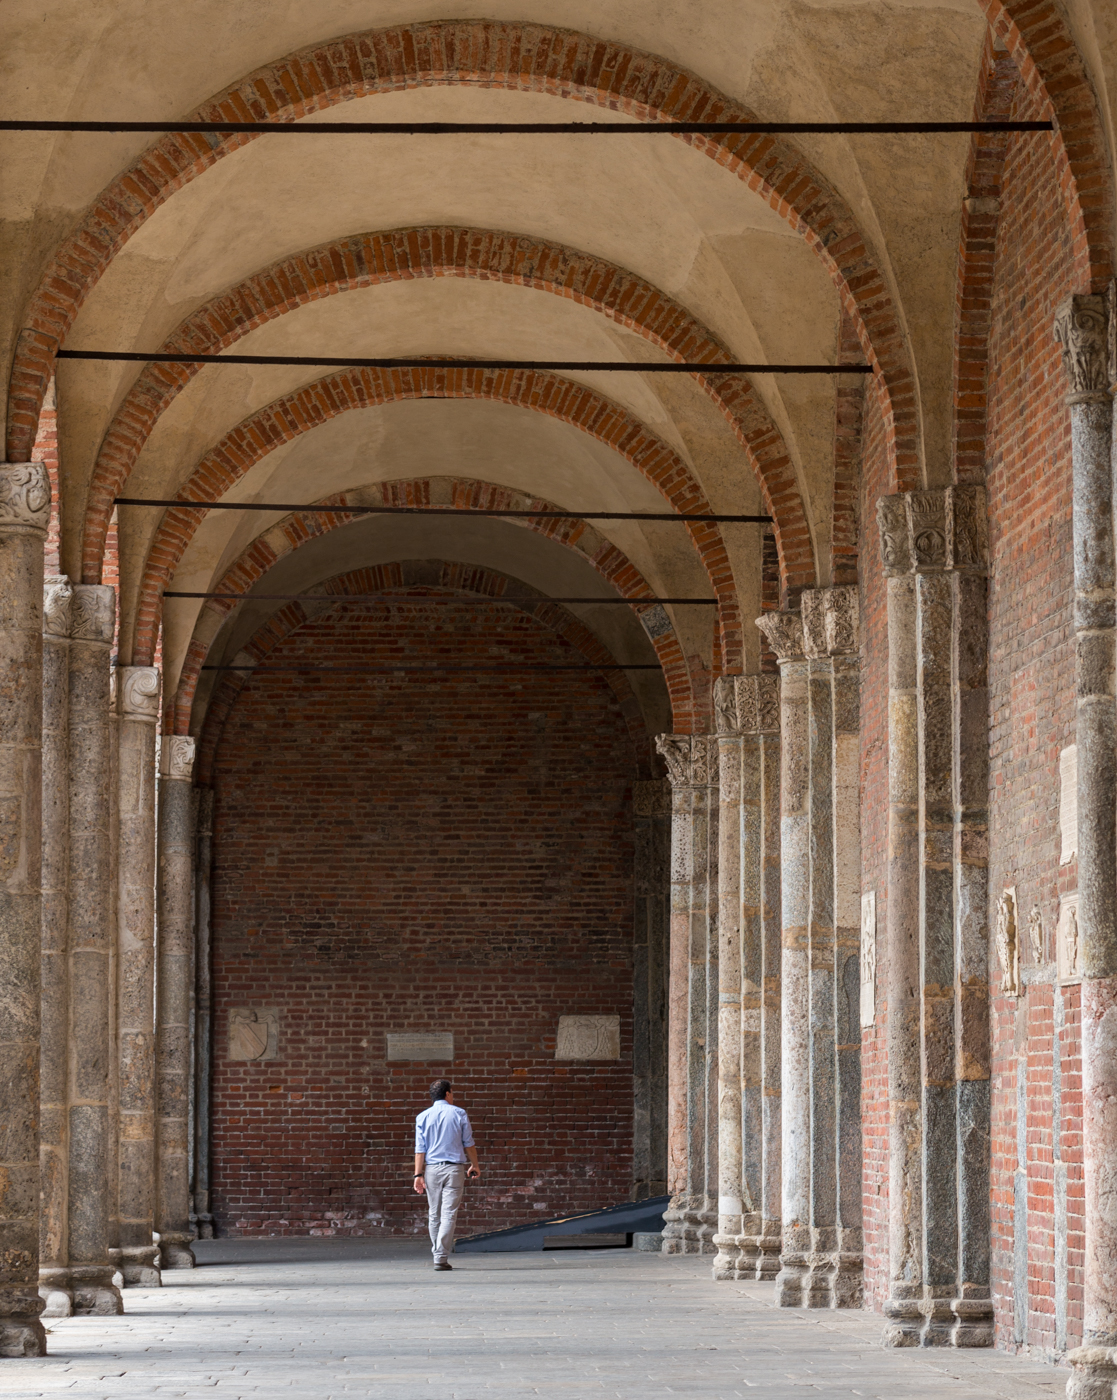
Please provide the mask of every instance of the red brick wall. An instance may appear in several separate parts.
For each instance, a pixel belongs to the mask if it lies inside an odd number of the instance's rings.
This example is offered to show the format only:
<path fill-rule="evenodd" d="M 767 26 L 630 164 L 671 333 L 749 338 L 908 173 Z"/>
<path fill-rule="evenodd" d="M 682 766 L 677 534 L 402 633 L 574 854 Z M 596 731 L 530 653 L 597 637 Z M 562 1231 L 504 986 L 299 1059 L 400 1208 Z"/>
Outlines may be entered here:
<path fill-rule="evenodd" d="M 628 1199 L 632 1146 L 632 741 L 613 693 L 599 673 L 572 672 L 426 677 L 281 673 L 252 679 L 238 697 L 217 752 L 214 905 L 216 1023 L 213 1116 L 214 1209 L 221 1231 L 232 1233 L 413 1233 L 425 1229 L 422 1208 L 410 1190 L 413 1117 L 427 1105 L 427 1083 L 445 1071 L 472 1118 L 485 1172 L 458 1219 L 464 1233 Z M 579 663 L 580 655 L 526 615 L 509 608 L 412 603 L 377 612 L 346 604 L 301 627 L 269 655 L 268 663 L 423 664 Z M 620 1013 L 622 1057 L 617 1063 L 555 1063 L 557 1017 L 573 1013 Z M 227 1012 L 238 1006 L 280 1009 L 279 1058 L 261 1063 L 229 1062 Z M 386 1031 L 454 1031 L 454 1065 L 386 1063 Z"/>
<path fill-rule="evenodd" d="M 990 918 L 1004 887 L 1015 885 L 1023 924 L 1036 904 L 1044 917 L 1049 957 L 1053 957 L 1059 895 L 1076 886 L 1076 867 L 1058 865 L 1058 754 L 1074 737 L 1073 579 L 1069 416 L 1064 405 L 1065 381 L 1052 329 L 1056 304 L 1069 293 L 1088 289 L 1076 267 L 1076 250 L 1047 137 L 1012 138 L 1003 173 L 993 292 L 986 455 L 992 567 L 990 594 Z M 998 1346 L 1054 1348 L 1053 990 L 1050 982 L 1028 986 L 1018 1001 L 999 994 L 1000 968 L 991 953 L 993 1063 L 991 1208 L 993 1238 L 992 1275 Z M 1077 989 L 1058 990 L 1070 1023 L 1061 1040 L 1063 1156 L 1068 1165 L 1068 1345 L 1077 1345 L 1081 1327 L 1081 1103 L 1078 1079 Z M 1023 1134 L 1027 1181 L 1027 1308 L 1014 1275 L 1014 1174 L 1018 1168 L 1018 1129 Z M 1027 1123 L 1018 1123 L 1017 1073 L 1027 1064 Z M 1021 961 L 1030 972 L 1031 957 L 1023 931 Z M 1022 1328 L 1014 1315 L 1014 1298 L 1024 1313 Z M 1028 119 L 1033 112 L 1019 107 L 1013 115 Z"/>

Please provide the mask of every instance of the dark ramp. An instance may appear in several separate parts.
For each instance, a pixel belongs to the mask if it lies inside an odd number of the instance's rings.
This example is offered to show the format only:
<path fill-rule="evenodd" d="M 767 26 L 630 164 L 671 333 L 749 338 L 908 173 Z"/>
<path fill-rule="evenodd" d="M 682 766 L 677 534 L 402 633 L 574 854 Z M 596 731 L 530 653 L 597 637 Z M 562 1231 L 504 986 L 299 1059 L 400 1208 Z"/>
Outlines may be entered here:
<path fill-rule="evenodd" d="M 535 1220 L 526 1224 L 455 1240 L 455 1253 L 529 1251 L 561 1246 L 554 1236 L 582 1236 L 597 1233 L 616 1237 L 624 1234 L 630 1244 L 632 1233 L 661 1231 L 664 1223 L 663 1217 L 671 1197 L 661 1196 L 638 1202 L 629 1202 L 592 1212 L 543 1220 Z"/>

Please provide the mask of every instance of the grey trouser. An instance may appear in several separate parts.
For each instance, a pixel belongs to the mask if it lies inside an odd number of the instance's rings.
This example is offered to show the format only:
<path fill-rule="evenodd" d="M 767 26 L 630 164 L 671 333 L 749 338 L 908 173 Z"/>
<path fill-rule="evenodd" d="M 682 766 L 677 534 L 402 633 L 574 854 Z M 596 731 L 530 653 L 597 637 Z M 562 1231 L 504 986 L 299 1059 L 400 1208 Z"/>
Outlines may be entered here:
<path fill-rule="evenodd" d="M 429 1210 L 429 1230 L 435 1263 L 446 1262 L 448 1254 L 452 1253 L 457 1213 L 462 1200 L 466 1173 L 466 1164 L 426 1164 L 425 1181 Z"/>

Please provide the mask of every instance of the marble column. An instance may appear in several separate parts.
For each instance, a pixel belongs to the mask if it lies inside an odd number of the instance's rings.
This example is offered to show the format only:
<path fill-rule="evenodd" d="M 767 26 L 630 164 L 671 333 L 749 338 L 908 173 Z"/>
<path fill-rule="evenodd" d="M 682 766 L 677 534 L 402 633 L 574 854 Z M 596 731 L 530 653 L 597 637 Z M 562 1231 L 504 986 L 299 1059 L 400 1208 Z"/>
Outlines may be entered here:
<path fill-rule="evenodd" d="M 718 1105 L 719 1218 L 713 1274 L 720 1279 L 776 1277 L 780 1246 L 780 1136 L 779 709 L 779 682 L 775 676 L 722 677 L 714 684 L 719 756 L 719 964 L 719 1072 Z"/>
<path fill-rule="evenodd" d="M 1075 1367 L 1066 1392 L 1078 1400 L 1093 1400 L 1117 1390 L 1117 910 L 1117 826 L 1114 809 L 1117 792 L 1117 726 L 1115 722 L 1115 575 L 1112 507 L 1114 462 L 1112 388 L 1117 366 L 1113 362 L 1114 309 L 1111 296 L 1080 295 L 1069 298 L 1056 313 L 1055 336 L 1062 343 L 1071 421 L 1076 655 L 1076 742 L 1078 753 L 1078 923 L 1083 973 L 1081 986 L 1085 1240 L 1083 1344 L 1067 1357 Z"/>
<path fill-rule="evenodd" d="M 670 976 L 669 990 L 668 1137 L 668 1189 L 672 1199 L 665 1216 L 664 1251 L 668 1253 L 710 1253 L 717 1227 L 717 954 L 717 740 L 705 735 L 661 735 L 656 743 L 667 764 L 672 788 Z"/>
<path fill-rule="evenodd" d="M 4 834 L 0 846 L 0 1218 L 0 1357 L 42 1356 L 47 1351 L 38 1276 L 40 1219 L 39 1134 L 41 979 L 41 785 L 43 550 L 52 497 L 46 468 L 31 463 L 0 465 L 0 807 Z"/>
<path fill-rule="evenodd" d="M 885 1304 L 885 1344 L 896 1346 L 983 1346 L 992 1344 L 989 1238 L 990 1067 L 987 949 L 987 831 L 988 731 L 986 660 L 986 513 L 983 487 L 960 486 L 883 498 L 878 504 L 883 563 L 888 576 L 890 671 L 890 831 L 888 911 L 890 1142 L 890 1295 Z"/>
<path fill-rule="evenodd" d="M 69 800 L 70 832 L 68 943 L 69 981 L 68 1097 L 68 1265 L 76 1315 L 108 1315 L 123 1311 L 110 1253 L 110 1215 L 115 1213 L 115 1200 L 110 1201 L 111 1164 L 115 1158 L 111 1104 L 113 1037 L 114 892 L 112 877 L 112 719 L 110 707 L 110 652 L 115 626 L 115 590 L 102 584 L 73 586 L 69 679 Z"/>
<path fill-rule="evenodd" d="M 859 697 L 857 589 L 843 587 L 803 593 L 800 613 L 774 613 L 757 620 L 775 649 L 781 668 L 781 861 L 783 892 L 783 1245 L 777 1285 L 781 1307 L 859 1307 L 862 1293 L 859 988 L 860 984 L 858 771 Z"/>
<path fill-rule="evenodd" d="M 68 1090 L 69 966 L 68 949 L 70 830 L 69 805 L 69 683 L 72 588 L 66 576 L 50 576 L 44 582 L 43 639 L 42 824 L 42 893 L 40 1115 L 41 1212 L 39 1277 L 45 1317 L 69 1316 L 74 1308 L 68 1270 Z"/>
<path fill-rule="evenodd" d="M 191 1036 L 190 1021 L 193 978 L 194 904 L 194 791 L 192 783 L 194 739 L 181 736 L 165 736 L 161 739 L 158 833 L 156 1065 L 156 1132 L 157 1154 L 156 1225 L 163 1269 L 195 1267 L 190 1244 L 195 1237 L 190 1225 L 189 1118 L 191 1071 Z"/>
<path fill-rule="evenodd" d="M 118 674 L 118 752 L 117 785 L 118 836 L 117 897 L 118 941 L 117 954 L 118 1156 L 117 1197 L 120 1237 L 120 1266 L 125 1286 L 159 1286 L 158 1248 L 153 1241 L 155 1178 L 154 1145 L 154 1092 L 155 746 L 160 684 L 157 667 L 124 667 Z"/>
<path fill-rule="evenodd" d="M 195 885 L 195 1033 L 194 1056 L 194 1128 L 192 1184 L 192 1222 L 200 1239 L 214 1238 L 214 1223 L 210 1205 L 210 1178 L 212 1035 L 212 866 L 214 789 L 202 788 L 198 797 Z M 655 1050 L 665 1063 L 665 1035 L 660 1032 Z M 665 1148 L 665 1124 L 659 1123 L 660 1136 Z M 665 1074 L 661 1094 L 665 1101 Z"/>

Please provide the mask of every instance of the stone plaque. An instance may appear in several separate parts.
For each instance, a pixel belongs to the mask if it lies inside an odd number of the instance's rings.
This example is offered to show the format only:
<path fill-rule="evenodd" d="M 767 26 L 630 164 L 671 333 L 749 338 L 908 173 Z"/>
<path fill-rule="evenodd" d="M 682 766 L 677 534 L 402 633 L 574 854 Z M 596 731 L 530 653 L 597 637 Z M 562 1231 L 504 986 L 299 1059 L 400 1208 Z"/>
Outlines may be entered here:
<path fill-rule="evenodd" d="M 616 1060 L 620 1058 L 620 1040 L 619 1015 L 572 1015 L 559 1017 L 555 1058 L 561 1060 Z"/>
<path fill-rule="evenodd" d="M 1082 975 L 1082 953 L 1077 912 L 1078 892 L 1061 896 L 1056 934 L 1056 948 L 1058 977 L 1063 982 L 1079 980 Z"/>
<path fill-rule="evenodd" d="M 875 891 L 871 891 L 861 896 L 860 1008 L 860 1024 L 862 1028 L 871 1028 L 875 1022 L 876 927 L 876 914 Z"/>
<path fill-rule="evenodd" d="M 411 1033 L 388 1033 L 386 1059 L 390 1061 L 420 1061 L 451 1064 L 454 1057 L 454 1035 L 449 1032 L 415 1032 Z"/>
<path fill-rule="evenodd" d="M 277 1055 L 279 1012 L 274 1009 L 235 1008 L 230 1011 L 229 1028 L 229 1059 L 235 1061 L 267 1061 L 275 1059 Z"/>
<path fill-rule="evenodd" d="M 1060 865 L 1069 863 L 1076 856 L 1077 842 L 1077 749 L 1075 744 L 1061 751 L 1059 759 L 1060 779 L 1059 819 L 1061 842 Z"/>

